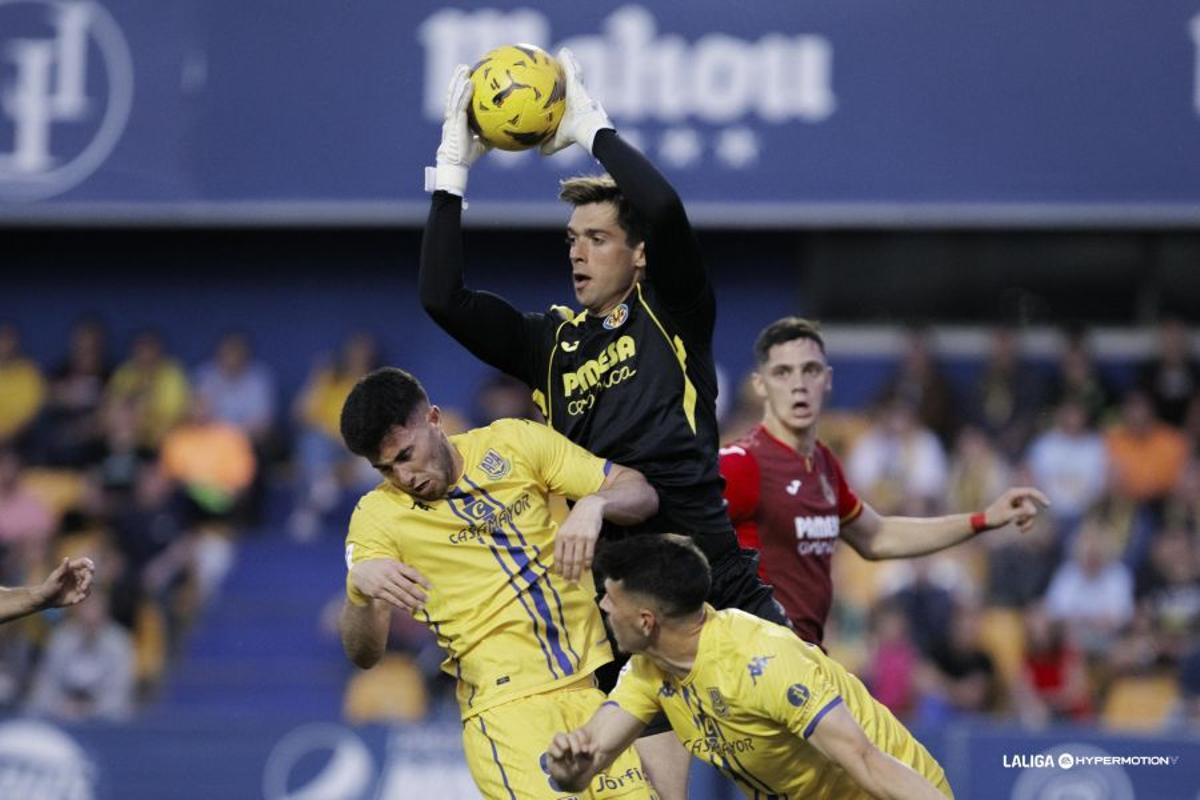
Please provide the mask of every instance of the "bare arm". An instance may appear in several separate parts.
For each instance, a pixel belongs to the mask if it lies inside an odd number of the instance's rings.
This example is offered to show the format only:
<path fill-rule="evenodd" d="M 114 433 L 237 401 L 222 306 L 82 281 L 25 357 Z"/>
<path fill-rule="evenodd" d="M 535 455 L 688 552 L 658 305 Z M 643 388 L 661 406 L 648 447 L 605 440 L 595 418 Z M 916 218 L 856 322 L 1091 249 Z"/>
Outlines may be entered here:
<path fill-rule="evenodd" d="M 40 585 L 14 588 L 0 588 L 0 623 L 7 622 L 47 608 L 70 606 L 83 601 L 89 594 L 95 567 L 92 561 L 86 558 L 71 559 L 65 558 Z"/>
<path fill-rule="evenodd" d="M 620 525 L 629 525 L 641 522 L 657 512 L 659 501 L 657 493 L 639 471 L 613 464 L 600 489 L 596 492 L 579 499 L 560 527 L 555 538 L 555 568 L 569 581 L 578 581 L 584 570 L 590 569 L 602 524 L 605 520 Z"/>
<path fill-rule="evenodd" d="M 643 723 L 611 701 L 602 705 L 583 727 L 569 732 L 555 734 L 547 751 L 547 766 L 552 779 L 561 789 L 572 792 L 584 791 L 596 774 L 603 771 L 634 742 L 645 727 Z"/>
<path fill-rule="evenodd" d="M 862 512 L 852 523 L 842 528 L 841 535 L 860 555 L 869 560 L 878 560 L 921 556 L 951 547 L 975 535 L 970 513 L 928 518 L 890 516 L 882 517 L 864 502 Z M 984 513 L 984 529 L 1000 528 L 1013 521 L 1024 532 L 1029 530 L 1041 509 L 1049 505 L 1049 499 L 1037 489 L 1022 487 L 1008 490 L 993 502 Z"/>
<path fill-rule="evenodd" d="M 375 665 L 382 657 L 386 647 L 391 610 L 387 603 L 373 598 L 367 605 L 357 606 L 346 600 L 339 621 L 339 630 L 344 650 L 348 658 L 359 668 L 368 669 Z"/>
<path fill-rule="evenodd" d="M 839 704 L 823 716 L 807 739 L 824 757 L 843 768 L 862 789 L 878 800 L 945 800 L 945 796 L 924 777 L 909 766 L 878 749 L 867 737 L 843 703 Z"/>

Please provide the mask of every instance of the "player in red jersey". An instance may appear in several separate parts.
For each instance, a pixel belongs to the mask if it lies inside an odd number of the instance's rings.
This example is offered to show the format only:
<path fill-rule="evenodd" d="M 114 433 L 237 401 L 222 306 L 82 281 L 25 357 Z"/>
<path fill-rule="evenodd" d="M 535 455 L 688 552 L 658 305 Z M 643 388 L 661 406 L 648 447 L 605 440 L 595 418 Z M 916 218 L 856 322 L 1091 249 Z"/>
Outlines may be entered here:
<path fill-rule="evenodd" d="M 1050 501 L 1034 488 L 1010 488 L 982 512 L 927 518 L 881 516 L 852 491 L 836 456 L 817 437 L 817 424 L 826 395 L 832 387 L 832 371 L 817 324 L 790 316 L 772 323 L 761 332 L 755 344 L 757 368 L 753 376 L 754 390 L 764 401 L 764 422 L 721 452 L 720 466 L 729 513 L 743 547 L 760 551 L 760 575 L 772 585 L 800 637 L 820 645 L 832 598 L 831 558 L 836 541 L 840 536 L 864 558 L 874 560 L 921 556 L 948 548 L 980 532 L 1016 523 L 1023 532 L 1031 528 L 1040 509 Z"/>

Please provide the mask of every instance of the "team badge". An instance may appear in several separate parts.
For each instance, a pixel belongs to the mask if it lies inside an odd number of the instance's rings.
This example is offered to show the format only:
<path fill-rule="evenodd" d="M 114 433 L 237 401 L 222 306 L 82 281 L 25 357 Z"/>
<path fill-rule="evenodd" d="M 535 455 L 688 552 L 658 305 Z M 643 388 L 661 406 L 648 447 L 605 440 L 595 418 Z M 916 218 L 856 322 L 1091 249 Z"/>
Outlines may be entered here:
<path fill-rule="evenodd" d="M 709 687 L 709 694 L 710 700 L 713 710 L 721 717 L 728 717 L 729 712 L 729 708 L 727 703 L 721 694 L 718 688 L 714 687 Z"/>
<path fill-rule="evenodd" d="M 506 459 L 499 455 L 495 450 L 489 449 L 478 467 L 492 480 L 499 480 L 508 475 L 511 470 L 511 463 Z"/>
<path fill-rule="evenodd" d="M 629 314 L 629 309 L 627 304 L 621 303 L 608 314 L 604 321 L 603 327 L 608 330 L 614 330 L 624 324 L 628 318 Z"/>
<path fill-rule="evenodd" d="M 675 696 L 677 692 L 673 685 L 668 680 L 664 680 L 659 690 L 658 695 L 664 698 L 670 698 Z"/>
<path fill-rule="evenodd" d="M 748 670 L 753 684 L 756 686 L 757 678 L 763 676 L 768 661 L 775 657 L 772 655 L 768 656 L 757 656 L 752 658 L 748 665 Z"/>
<path fill-rule="evenodd" d="M 787 693 L 787 698 L 790 704 L 796 707 L 803 707 L 809 698 L 810 693 L 807 687 L 799 683 L 795 683 L 788 688 Z"/>
<path fill-rule="evenodd" d="M 832 487 L 823 473 L 818 476 L 823 497 L 828 503 L 832 505 L 836 504 L 836 495 Z"/>

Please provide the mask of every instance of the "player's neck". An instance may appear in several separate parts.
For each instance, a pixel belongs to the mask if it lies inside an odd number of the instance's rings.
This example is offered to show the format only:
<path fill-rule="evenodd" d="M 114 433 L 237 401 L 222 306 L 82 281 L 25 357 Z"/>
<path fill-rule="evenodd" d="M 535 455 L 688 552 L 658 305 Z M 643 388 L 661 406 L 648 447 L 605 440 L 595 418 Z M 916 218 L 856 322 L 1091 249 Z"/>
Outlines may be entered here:
<path fill-rule="evenodd" d="M 612 299 L 597 309 L 588 308 L 588 313 L 594 317 L 606 317 L 621 304 L 626 302 L 632 294 L 637 286 L 638 280 L 634 280 L 623 294 Z"/>
<path fill-rule="evenodd" d="M 810 457 L 814 450 L 817 438 L 815 424 L 801 430 L 796 430 L 785 425 L 768 411 L 764 414 L 763 425 L 772 436 L 795 450 L 802 456 Z"/>
<path fill-rule="evenodd" d="M 690 620 L 667 628 L 661 628 L 656 643 L 646 650 L 645 654 L 663 670 L 678 678 L 686 678 L 692 671 L 697 657 L 701 634 L 707 615 L 707 609 L 703 609 L 694 621 Z"/>

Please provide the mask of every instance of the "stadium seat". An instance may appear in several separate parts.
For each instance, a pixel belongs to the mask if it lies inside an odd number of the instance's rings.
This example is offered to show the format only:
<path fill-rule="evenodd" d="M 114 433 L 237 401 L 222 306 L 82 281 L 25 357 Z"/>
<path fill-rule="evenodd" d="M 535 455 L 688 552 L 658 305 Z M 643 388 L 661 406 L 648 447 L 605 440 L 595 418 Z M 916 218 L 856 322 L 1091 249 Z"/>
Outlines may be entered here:
<path fill-rule="evenodd" d="M 1171 674 L 1152 674 L 1154 675 L 1120 677 L 1112 683 L 1105 699 L 1101 721 L 1105 727 L 1115 730 L 1148 732 L 1160 729 L 1178 698 L 1177 678 Z"/>
<path fill-rule="evenodd" d="M 347 722 L 358 724 L 377 722 L 409 722 L 422 720 L 427 713 L 429 700 L 424 677 L 417 666 L 407 655 L 389 652 L 373 669 L 356 673 L 347 686 L 343 707 L 343 715 Z"/>

